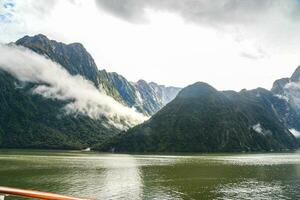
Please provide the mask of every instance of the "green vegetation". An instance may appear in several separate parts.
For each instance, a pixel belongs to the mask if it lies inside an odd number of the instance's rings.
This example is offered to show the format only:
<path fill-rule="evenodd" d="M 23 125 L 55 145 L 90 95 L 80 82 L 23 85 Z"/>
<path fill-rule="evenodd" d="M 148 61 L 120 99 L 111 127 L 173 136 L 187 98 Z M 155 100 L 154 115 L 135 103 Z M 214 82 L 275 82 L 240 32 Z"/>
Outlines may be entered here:
<path fill-rule="evenodd" d="M 174 100 L 167 105 L 156 114 L 148 121 L 138 126 L 131 129 L 125 134 L 119 135 L 106 143 L 101 149 L 108 150 L 113 148 L 117 151 L 152 152 L 220 152 L 243 151 L 264 151 L 288 149 L 296 148 L 297 144 L 295 137 L 291 134 L 274 111 L 274 106 L 265 98 L 269 98 L 259 89 L 254 91 L 242 91 L 238 93 L 232 91 L 220 92 L 205 83 L 196 83 L 183 89 Z"/>
<path fill-rule="evenodd" d="M 0 119 L 1 123 L 0 134 L 0 143 L 1 147 L 36 148 L 78 149 L 92 146 L 99 142 L 108 138 L 119 132 L 119 130 L 111 126 L 104 126 L 105 119 L 99 120 L 94 120 L 84 116 L 76 116 L 66 115 L 62 109 L 66 102 L 50 100 L 37 95 L 32 95 L 31 90 L 34 85 L 30 84 L 23 85 L 7 73 L 1 71 L 0 74 Z M 16 89 L 16 85 L 21 85 L 23 86 Z"/>
<path fill-rule="evenodd" d="M 40 54 L 45 55 L 62 66 L 73 75 L 78 74 L 93 82 L 97 88 L 121 103 L 130 107 L 134 107 L 139 111 L 148 115 L 154 114 L 149 120 L 142 124 L 123 132 L 108 123 L 108 119 L 103 117 L 96 120 L 79 114 L 73 115 L 67 115 L 63 109 L 68 102 L 46 98 L 32 93 L 35 84 L 21 82 L 6 72 L 0 70 L 0 147 L 11 148 L 44 148 L 67 149 L 79 149 L 90 147 L 100 150 L 106 150 L 145 152 L 219 152 L 242 151 L 265 151 L 289 149 L 297 148 L 297 140 L 290 132 L 288 128 L 300 129 L 300 111 L 296 109 L 295 103 L 287 101 L 286 90 L 285 85 L 291 80 L 298 79 L 299 71 L 293 75 L 293 79 L 283 79 L 275 82 L 272 92 L 261 88 L 248 91 L 244 89 L 240 92 L 228 91 L 218 91 L 206 83 L 196 83 L 185 88 L 179 92 L 180 88 L 162 86 L 141 80 L 136 83 L 129 82 L 121 75 L 103 70 L 99 71 L 92 57 L 81 44 L 75 43 L 68 45 L 51 40 L 41 34 L 33 37 L 26 36 L 15 43 L 24 46 Z M 298 95 L 289 91 L 288 95 Z M 171 101 L 178 92 L 177 98 Z"/>
<path fill-rule="evenodd" d="M 69 102 L 43 98 L 42 96 L 33 94 L 32 90 L 36 85 L 29 83 L 20 82 L 12 76 L 4 71 L 0 71 L 0 147 L 23 148 L 45 148 L 68 149 L 78 149 L 98 145 L 121 131 L 108 123 L 108 120 L 103 117 L 97 120 L 79 114 L 75 115 L 66 115 L 63 108 Z M 94 84 L 97 88 L 121 103 L 130 107 L 136 107 L 138 111 L 147 115 L 151 115 L 163 106 L 157 99 L 150 99 L 154 98 L 154 94 L 143 99 L 146 105 L 142 105 L 137 95 L 138 91 L 134 84 L 129 82 L 123 77 L 115 73 L 109 73 L 104 70 L 99 71 L 92 57 L 81 44 L 77 43 L 67 44 L 61 43 L 53 40 L 49 40 L 46 36 L 40 34 L 32 37 L 26 36 L 18 40 L 15 44 L 26 47 L 39 54 L 44 55 L 53 61 L 60 64 L 63 67 L 72 75 L 81 75 Z M 155 110 L 147 108 L 147 101 L 151 101 L 152 104 L 159 105 Z M 180 88 L 174 88 L 173 94 L 178 92 Z"/>

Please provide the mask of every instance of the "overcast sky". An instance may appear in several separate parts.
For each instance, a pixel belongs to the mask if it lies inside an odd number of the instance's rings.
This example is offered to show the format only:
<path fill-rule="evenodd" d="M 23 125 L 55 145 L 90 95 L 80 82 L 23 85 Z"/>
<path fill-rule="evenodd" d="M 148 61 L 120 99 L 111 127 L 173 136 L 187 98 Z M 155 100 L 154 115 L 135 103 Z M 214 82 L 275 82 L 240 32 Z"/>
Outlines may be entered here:
<path fill-rule="evenodd" d="M 50 38 L 67 43 L 78 42 L 82 43 L 94 58 L 99 68 L 119 73 L 131 81 L 143 79 L 161 84 L 183 87 L 197 81 L 204 81 L 221 90 L 228 89 L 239 90 L 243 88 L 251 89 L 258 87 L 270 88 L 275 79 L 289 76 L 300 63 L 300 1 L 294 0 L 153 0 L 0 0 L 0 42 L 5 43 L 17 40 L 25 35 L 44 34 Z"/>

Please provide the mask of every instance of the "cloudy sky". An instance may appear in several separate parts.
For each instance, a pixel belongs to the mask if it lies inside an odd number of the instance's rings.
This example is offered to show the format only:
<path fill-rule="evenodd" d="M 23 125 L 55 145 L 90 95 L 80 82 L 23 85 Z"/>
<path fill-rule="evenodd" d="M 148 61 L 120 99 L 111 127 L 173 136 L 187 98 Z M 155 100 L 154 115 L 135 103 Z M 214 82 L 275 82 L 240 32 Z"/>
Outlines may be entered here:
<path fill-rule="evenodd" d="M 82 43 L 95 59 L 99 69 L 118 72 L 131 81 L 142 79 L 163 84 L 183 87 L 197 81 L 205 81 L 219 89 L 230 89 L 239 90 L 243 88 L 249 89 L 259 87 L 270 88 L 275 79 L 289 76 L 300 63 L 300 0 L 294 0 L 181 0 L 0 0 L 0 43 L 7 43 L 16 40 L 24 35 L 45 34 L 50 38 L 67 43 L 78 42 Z"/>

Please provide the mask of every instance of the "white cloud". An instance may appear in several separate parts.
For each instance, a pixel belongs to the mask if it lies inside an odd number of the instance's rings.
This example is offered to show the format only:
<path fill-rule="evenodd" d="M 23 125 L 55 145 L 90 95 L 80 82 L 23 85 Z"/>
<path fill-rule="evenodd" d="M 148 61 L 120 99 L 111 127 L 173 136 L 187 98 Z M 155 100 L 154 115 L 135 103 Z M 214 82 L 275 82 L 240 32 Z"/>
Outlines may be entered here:
<path fill-rule="evenodd" d="M 11 23 L 0 23 L 1 41 L 6 42 L 14 41 L 26 34 L 31 35 L 41 33 L 59 41 L 83 43 L 95 59 L 99 67 L 118 72 L 131 81 L 135 81 L 141 78 L 163 84 L 183 87 L 197 81 L 205 81 L 220 89 L 235 89 L 263 87 L 270 88 L 274 80 L 283 77 L 288 77 L 300 62 L 298 54 L 300 41 L 299 10 L 299 3 L 295 0 L 280 0 L 276 1 L 264 0 L 243 1 L 229 0 L 212 1 L 198 0 L 109 0 L 87 1 L 78 0 L 70 1 L 49 1 L 13 0 L 16 4 L 11 19 Z"/>
<path fill-rule="evenodd" d="M 43 97 L 47 98 L 63 100 L 70 100 L 71 102 L 66 105 L 64 109 L 66 110 L 68 114 L 80 113 L 96 119 L 102 116 L 108 118 L 110 123 L 111 123 L 119 128 L 124 128 L 135 125 L 144 121 L 146 117 L 119 103 L 112 98 L 102 93 L 94 87 L 92 83 L 88 81 L 81 76 L 72 76 L 62 67 L 56 63 L 23 47 L 15 46 L 0 45 L 0 69 L 4 70 L 11 74 L 21 81 L 37 83 L 39 84 L 33 91 L 33 93 L 42 95 Z"/>
<path fill-rule="evenodd" d="M 287 96 L 283 95 L 275 94 L 277 95 L 273 95 L 276 96 L 278 98 L 286 101 L 289 102 L 289 98 Z"/>
<path fill-rule="evenodd" d="M 289 101 L 292 105 L 296 107 L 296 109 L 300 109 L 300 82 L 291 82 L 287 83 L 284 87 L 285 96 L 287 96 L 287 98 L 291 101 Z"/>
<path fill-rule="evenodd" d="M 254 130 L 258 133 L 263 134 L 263 130 L 259 122 L 258 124 L 256 124 L 252 126 L 253 130 Z"/>
<path fill-rule="evenodd" d="M 297 138 L 299 138 L 300 136 L 300 131 L 299 131 L 295 129 L 289 129 L 290 132 Z"/>

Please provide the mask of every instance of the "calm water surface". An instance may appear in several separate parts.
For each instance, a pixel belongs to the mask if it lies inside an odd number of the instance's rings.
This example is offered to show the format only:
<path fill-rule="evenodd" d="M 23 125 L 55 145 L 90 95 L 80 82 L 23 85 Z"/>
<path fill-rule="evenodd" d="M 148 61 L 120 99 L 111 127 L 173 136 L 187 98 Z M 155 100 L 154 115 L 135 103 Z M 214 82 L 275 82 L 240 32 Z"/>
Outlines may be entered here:
<path fill-rule="evenodd" d="M 17 150 L 1 150 L 0 155 L 0 185 L 30 189 L 34 189 L 83 197 L 92 197 L 98 199 L 109 199 L 113 200 L 120 199 L 236 199 L 300 199 L 300 152 L 286 153 L 252 154 L 247 154 L 169 155 L 128 155 L 89 153 L 66 151 L 39 151 Z M 6 199 L 18 199 L 10 197 Z"/>

